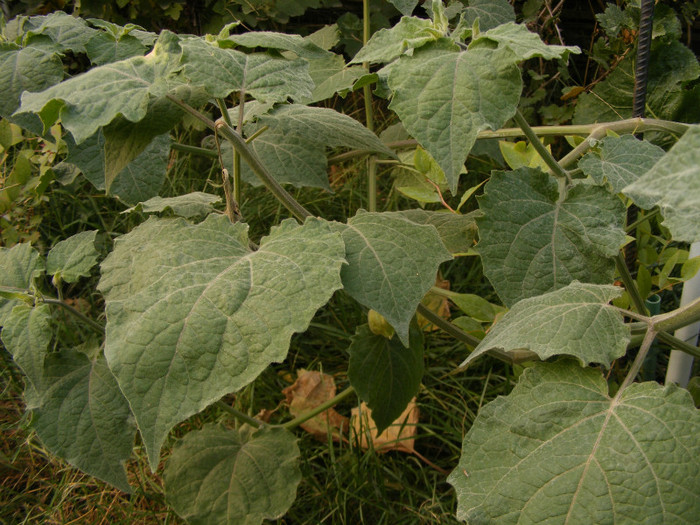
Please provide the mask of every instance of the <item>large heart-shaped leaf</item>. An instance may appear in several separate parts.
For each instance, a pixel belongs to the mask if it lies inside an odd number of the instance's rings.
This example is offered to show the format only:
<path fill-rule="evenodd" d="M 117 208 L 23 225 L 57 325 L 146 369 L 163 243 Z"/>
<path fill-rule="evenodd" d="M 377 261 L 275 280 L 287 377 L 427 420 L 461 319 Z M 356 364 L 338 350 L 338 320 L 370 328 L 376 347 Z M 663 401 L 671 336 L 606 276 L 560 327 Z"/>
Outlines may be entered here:
<path fill-rule="evenodd" d="M 413 57 L 403 57 L 390 69 L 388 81 L 393 97 L 390 106 L 397 114 L 408 132 L 433 156 L 445 173 L 451 192 L 455 193 L 464 163 L 480 131 L 499 128 L 514 115 L 520 98 L 522 83 L 515 55 L 508 49 L 490 49 L 482 48 L 461 52 L 447 52 L 439 46 L 427 46 L 416 51 Z"/>
<path fill-rule="evenodd" d="M 241 431 L 225 429 L 213 426 L 206 426 L 202 430 L 190 432 L 177 447 L 168 461 L 164 475 L 167 499 L 177 513 L 193 525 L 258 525 L 265 519 L 279 519 L 289 508 L 295 499 L 297 486 L 301 479 L 301 473 L 297 464 L 300 453 L 294 435 L 284 429 L 276 428 L 261 429 L 250 436 Z"/>
<path fill-rule="evenodd" d="M 585 367 L 591 361 L 610 367 L 610 361 L 624 355 L 630 338 L 630 332 L 619 311 L 607 303 L 622 294 L 622 289 L 614 286 L 586 284 L 574 282 L 567 286 L 543 295 L 521 300 L 494 325 L 464 364 L 491 350 L 502 350 L 508 352 L 524 349 L 532 351 L 544 360 L 555 355 L 565 354 L 577 357 Z"/>
<path fill-rule="evenodd" d="M 357 330 L 348 349 L 350 356 L 348 368 L 348 378 L 362 400 L 366 402 L 371 411 L 379 435 L 400 416 L 410 401 L 418 392 L 424 371 L 423 356 L 423 339 L 421 330 L 414 323 L 410 332 L 410 343 L 407 348 L 395 337 L 390 340 L 383 336 L 372 333 L 368 325 L 361 325 Z"/>
<path fill-rule="evenodd" d="M 615 265 L 613 260 L 625 238 L 623 227 L 626 209 L 620 200 L 602 187 L 579 184 L 570 189 L 565 198 L 560 199 L 557 181 L 551 176 L 531 168 L 521 168 L 512 172 L 494 172 L 479 203 L 484 216 L 477 218 L 480 241 L 477 248 L 483 260 L 484 272 L 505 304 L 509 306 L 522 299 L 542 294 L 565 286 L 574 280 L 606 285 L 612 281 Z"/>
<path fill-rule="evenodd" d="M 588 153 L 579 161 L 578 166 L 585 174 L 591 177 L 599 184 L 603 184 L 607 181 L 613 192 L 618 193 L 626 186 L 632 183 L 652 168 L 657 161 L 664 155 L 664 150 L 657 146 L 645 141 L 640 141 L 630 134 L 620 137 L 606 137 L 598 144 L 594 150 Z"/>
<path fill-rule="evenodd" d="M 599 370 L 581 368 L 576 362 L 564 361 L 555 363 L 540 363 L 526 370 L 514 390 L 506 397 L 501 397 L 483 407 L 464 440 L 460 462 L 447 481 L 455 487 L 458 501 L 457 518 L 474 523 L 671 523 L 694 524 L 700 514 L 700 466 L 697 437 L 700 432 L 700 412 L 695 408 L 687 391 L 674 385 L 662 387 L 656 383 L 633 384 L 613 398 L 608 397 L 608 385 Z"/>
<path fill-rule="evenodd" d="M 700 124 L 690 127 L 677 143 L 652 168 L 636 181 L 624 188 L 623 192 L 634 200 L 640 207 L 648 209 L 654 206 L 659 206 L 664 217 L 664 224 L 670 229 L 674 239 L 693 243 L 700 240 Z"/>
<path fill-rule="evenodd" d="M 134 413 L 153 469 L 157 466 L 161 444 L 173 426 L 228 393 L 236 391 L 252 381 L 270 364 L 285 359 L 292 333 L 305 330 L 313 315 L 341 285 L 340 272 L 345 250 L 342 240 L 326 223 L 310 218 L 302 227 L 290 220 L 284 222 L 262 241 L 259 250 L 251 253 L 244 223 L 231 224 L 226 217 L 212 215 L 200 224 L 190 225 L 182 220 L 151 219 L 116 241 L 115 251 L 102 263 L 103 276 L 99 286 L 105 297 L 107 318 L 105 355 Z"/>
<path fill-rule="evenodd" d="M 131 414 L 128 405 L 102 355 L 91 361 L 85 354 L 71 350 L 46 356 L 44 378 L 47 387 L 41 407 L 35 410 L 34 426 L 41 440 L 48 449 L 74 466 L 127 492 L 131 491 L 126 476 L 124 463 L 131 453 L 135 430 L 130 422 Z"/>
<path fill-rule="evenodd" d="M 516 56 L 519 61 L 539 57 L 546 59 L 555 59 L 565 57 L 570 53 L 580 54 L 580 49 L 576 46 L 546 45 L 537 34 L 530 31 L 523 25 L 510 22 L 478 34 L 470 44 L 468 48 L 472 49 L 480 46 L 491 47 L 494 41 L 500 46 L 510 49 Z"/>
<path fill-rule="evenodd" d="M 356 216 L 348 220 L 347 224 L 333 223 L 333 228 L 341 233 L 344 241 L 348 265 L 343 267 L 341 274 L 345 290 L 360 303 L 380 313 L 395 329 L 398 337 L 405 346 L 409 347 L 409 325 L 421 300 L 435 282 L 435 277 L 440 263 L 452 259 L 451 255 L 445 248 L 435 228 L 431 225 L 418 225 L 396 214 L 386 213 L 368 213 L 361 210 Z"/>

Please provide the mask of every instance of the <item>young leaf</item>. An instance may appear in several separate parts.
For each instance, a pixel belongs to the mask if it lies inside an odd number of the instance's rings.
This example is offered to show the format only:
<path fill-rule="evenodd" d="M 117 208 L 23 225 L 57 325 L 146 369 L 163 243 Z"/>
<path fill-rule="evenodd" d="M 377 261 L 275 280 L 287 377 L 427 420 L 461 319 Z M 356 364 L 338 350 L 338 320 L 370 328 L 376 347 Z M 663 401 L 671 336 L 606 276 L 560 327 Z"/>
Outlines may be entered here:
<path fill-rule="evenodd" d="M 211 96 L 224 98 L 234 91 L 244 91 L 262 102 L 283 102 L 290 98 L 298 101 L 310 99 L 314 85 L 308 73 L 308 61 L 301 59 L 289 60 L 260 53 L 246 54 L 233 49 L 223 49 L 200 38 L 190 38 L 182 42 L 182 61 L 185 75 L 194 85 L 203 87 Z"/>
<path fill-rule="evenodd" d="M 433 156 L 445 173 L 451 192 L 456 192 L 460 172 L 479 132 L 483 130 L 500 128 L 515 113 L 522 89 L 522 83 L 514 54 L 506 49 L 492 49 L 480 48 L 459 53 L 446 51 L 438 46 L 430 46 L 417 51 L 413 57 L 402 57 L 389 71 L 389 83 L 393 96 L 390 106 L 397 114 L 407 130 Z"/>
<path fill-rule="evenodd" d="M 50 325 L 51 315 L 49 305 L 42 304 L 34 308 L 23 304 L 19 304 L 13 308 L 10 314 L 6 319 L 0 335 L 3 344 L 27 378 L 27 387 L 25 391 L 25 400 L 29 409 L 33 408 L 38 405 L 40 398 L 44 391 L 44 362 L 53 333 Z"/>
<path fill-rule="evenodd" d="M 506 397 L 500 397 L 483 407 L 464 441 L 460 463 L 447 480 L 456 490 L 458 502 L 457 519 L 481 523 L 623 523 L 695 523 L 700 512 L 700 466 L 697 453 L 697 436 L 700 431 L 700 413 L 695 408 L 687 391 L 674 385 L 662 387 L 655 383 L 633 384 L 612 400 L 608 395 L 608 385 L 598 370 L 580 367 L 576 362 L 562 361 L 555 363 L 539 363 L 525 371 L 515 389 Z"/>
<path fill-rule="evenodd" d="M 551 176 L 529 168 L 522 168 L 513 172 L 494 172 L 479 202 L 483 216 L 477 218 L 480 240 L 477 249 L 483 260 L 485 274 L 505 304 L 509 306 L 522 299 L 542 294 L 565 286 L 574 280 L 606 285 L 612 281 L 615 267 L 614 258 L 625 239 L 623 227 L 625 209 L 620 199 L 600 187 L 581 184 L 575 185 L 564 199 L 560 199 L 556 180 Z"/>
<path fill-rule="evenodd" d="M 372 411 L 372 418 L 375 423 L 377 434 L 381 434 L 404 410 L 411 399 L 417 394 L 423 375 L 424 368 L 423 359 L 423 339 L 421 330 L 414 323 L 410 331 L 410 343 L 407 349 L 396 337 L 390 340 L 383 336 L 372 333 L 368 325 L 361 325 L 357 330 L 348 349 L 350 356 L 348 368 L 348 378 L 362 400 L 366 402 Z"/>
<path fill-rule="evenodd" d="M 213 205 L 221 202 L 221 197 L 203 192 L 193 192 L 186 194 L 168 198 L 164 198 L 157 196 L 140 203 L 133 207 L 123 211 L 122 213 L 129 213 L 137 210 L 143 213 L 157 213 L 171 210 L 173 214 L 181 217 L 190 218 L 200 216 L 205 216 L 214 211 Z"/>
<path fill-rule="evenodd" d="M 527 60 L 537 56 L 546 60 L 562 58 L 566 58 L 569 53 L 580 54 L 580 49 L 576 46 L 546 45 L 537 34 L 529 31 L 526 26 L 509 22 L 480 33 L 470 42 L 469 49 L 474 49 L 481 46 L 490 47 L 492 42 L 497 42 L 498 46 L 510 49 L 515 55 L 518 61 Z"/>
<path fill-rule="evenodd" d="M 179 82 L 173 83 L 172 77 L 179 67 L 178 60 L 180 53 L 179 36 L 164 30 L 154 48 L 148 55 L 101 66 L 71 78 L 39 93 L 25 92 L 22 97 L 22 104 L 15 114 L 34 113 L 39 114 L 46 130 L 59 119 L 64 127 L 71 132 L 77 145 L 92 136 L 99 128 L 108 124 L 119 115 L 134 123 L 145 118 L 150 98 L 163 96 Z"/>
<path fill-rule="evenodd" d="M 164 475 L 167 501 L 179 515 L 192 525 L 259 525 L 263 520 L 280 518 L 289 508 L 295 499 L 297 487 L 301 479 L 301 473 L 297 464 L 300 453 L 294 435 L 284 429 L 274 428 L 260 429 L 248 438 L 242 431 L 225 429 L 208 424 L 201 430 L 191 432 L 181 441 L 168 461 Z"/>
<path fill-rule="evenodd" d="M 302 227 L 290 220 L 284 222 L 263 239 L 259 251 L 251 252 L 248 246 L 247 228 L 243 223 L 231 224 L 227 217 L 211 215 L 199 225 L 189 225 L 182 220 L 151 219 L 117 240 L 115 249 L 102 264 L 102 277 L 99 288 L 105 296 L 107 320 L 105 351 L 108 362 L 133 410 L 153 469 L 157 466 L 161 444 L 173 426 L 228 393 L 236 391 L 252 381 L 270 364 L 285 359 L 292 333 L 305 330 L 313 315 L 341 285 L 340 270 L 345 250 L 342 240 L 326 223 L 310 218 Z"/>
<path fill-rule="evenodd" d="M 463 364 L 468 363 L 490 350 L 500 349 L 507 352 L 524 349 L 535 353 L 544 360 L 556 355 L 565 354 L 577 357 L 583 366 L 593 362 L 609 367 L 611 361 L 624 355 L 630 338 L 630 331 L 618 310 L 608 304 L 613 299 L 620 296 L 623 290 L 616 286 L 585 284 L 574 282 L 563 288 L 543 295 L 522 300 L 515 304 L 489 332 Z"/>
<path fill-rule="evenodd" d="M 130 422 L 131 418 L 129 407 L 102 355 L 92 362 L 85 354 L 71 350 L 51 354 L 46 357 L 44 381 L 47 387 L 41 407 L 35 410 L 34 426 L 41 440 L 48 449 L 74 466 L 127 492 L 132 492 L 126 477 L 124 463 L 131 453 L 135 430 Z"/>
<path fill-rule="evenodd" d="M 630 135 L 625 135 L 621 137 L 605 137 L 597 146 L 595 150 L 588 153 L 579 161 L 578 166 L 585 174 L 593 178 L 598 184 L 602 185 L 607 181 L 614 193 L 619 193 L 626 186 L 634 182 L 651 168 L 664 154 L 664 150 L 657 146 L 645 141 L 641 141 Z"/>
<path fill-rule="evenodd" d="M 72 236 L 58 243 L 52 248 L 47 256 L 46 269 L 47 274 L 69 283 L 77 282 L 81 276 L 89 276 L 92 269 L 97 263 L 98 253 L 95 247 L 97 231 L 85 231 Z"/>
<path fill-rule="evenodd" d="M 344 288 L 354 299 L 384 316 L 395 329 L 400 340 L 405 346 L 409 347 L 409 324 L 422 298 L 433 285 L 438 268 L 441 263 L 452 258 L 443 245 L 434 226 L 415 224 L 397 214 L 383 213 L 368 213 L 361 210 L 356 216 L 348 220 L 347 224 L 332 223 L 334 230 L 342 233 L 348 265 L 343 267 L 341 273 Z"/>
<path fill-rule="evenodd" d="M 669 228 L 675 240 L 690 242 L 700 241 L 700 125 L 690 127 L 677 143 L 647 172 L 635 182 L 625 187 L 622 191 L 631 198 L 641 207 L 646 209 L 659 206 L 664 217 L 664 225 Z"/>
<path fill-rule="evenodd" d="M 44 259 L 40 257 L 38 252 L 28 243 L 15 244 L 12 248 L 0 247 L 0 286 L 14 288 L 23 291 L 29 288 L 35 275 L 44 270 Z M 7 299 L 0 296 L 0 327 L 4 325 L 14 306 L 18 304 L 17 299 Z"/>

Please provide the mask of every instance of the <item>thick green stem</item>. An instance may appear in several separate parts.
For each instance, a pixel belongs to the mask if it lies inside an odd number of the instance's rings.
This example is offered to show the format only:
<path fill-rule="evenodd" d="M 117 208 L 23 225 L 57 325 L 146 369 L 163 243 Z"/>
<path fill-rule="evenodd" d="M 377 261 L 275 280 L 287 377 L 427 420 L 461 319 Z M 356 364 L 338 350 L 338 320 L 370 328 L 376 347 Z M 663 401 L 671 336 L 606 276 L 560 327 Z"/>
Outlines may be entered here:
<path fill-rule="evenodd" d="M 455 325 L 433 312 L 422 304 L 418 304 L 417 313 L 418 313 L 430 322 L 450 335 L 472 347 L 476 347 L 480 343 L 479 339 L 465 332 Z M 512 361 L 510 358 L 508 362 Z"/>
<path fill-rule="evenodd" d="M 376 165 L 374 161 L 374 156 L 370 156 L 368 160 L 368 210 L 375 213 L 377 209 L 377 192 Z M 366 126 L 369 131 L 374 132 L 374 125 L 371 87 L 367 85 L 363 87 L 363 94 L 365 113 Z M 366 45 L 370 37 L 370 17 L 369 0 L 363 0 L 363 45 Z M 369 63 L 365 62 L 363 65 L 369 73 Z"/>
<path fill-rule="evenodd" d="M 700 298 L 699 298 L 682 307 L 670 312 L 652 317 L 652 322 L 655 330 L 669 332 L 696 322 L 700 320 Z"/>
<path fill-rule="evenodd" d="M 211 149 L 177 143 L 171 144 L 171 149 L 182 152 L 187 153 L 203 156 L 214 158 L 217 158 L 218 156 L 217 152 Z"/>
<path fill-rule="evenodd" d="M 655 331 L 650 329 L 647 332 L 637 355 L 630 369 L 618 391 L 615 397 L 615 401 L 619 400 L 620 397 L 624 390 L 633 382 L 640 370 L 644 362 L 644 360 L 651 346 L 653 341 L 657 334 Z"/>
<path fill-rule="evenodd" d="M 288 430 L 292 430 L 307 421 L 327 410 L 333 407 L 355 392 L 353 387 L 350 386 L 334 397 L 311 410 L 279 426 Z"/>
<path fill-rule="evenodd" d="M 534 131 L 529 125 L 518 109 L 514 118 L 516 122 L 540 156 L 543 159 L 554 175 L 571 183 L 571 176 L 563 169 L 552 155 L 542 143 Z"/>
<path fill-rule="evenodd" d="M 624 256 L 620 253 L 618 253 L 615 260 L 617 269 L 625 286 L 625 288 L 629 294 L 635 307 L 640 314 L 645 316 L 649 313 L 644 303 L 644 300 L 641 296 L 635 282 L 630 273 L 625 261 Z"/>
<path fill-rule="evenodd" d="M 41 301 L 48 304 L 53 304 L 61 307 L 66 310 L 72 315 L 79 319 L 94 331 L 100 335 L 105 336 L 105 327 L 101 324 L 88 317 L 84 314 L 72 306 L 58 299 L 48 298 L 43 297 Z"/>
<path fill-rule="evenodd" d="M 260 428 L 264 423 L 252 417 L 247 414 L 232 407 L 222 401 L 218 401 L 214 404 L 221 409 L 227 412 L 237 419 L 246 423 L 256 428 Z"/>

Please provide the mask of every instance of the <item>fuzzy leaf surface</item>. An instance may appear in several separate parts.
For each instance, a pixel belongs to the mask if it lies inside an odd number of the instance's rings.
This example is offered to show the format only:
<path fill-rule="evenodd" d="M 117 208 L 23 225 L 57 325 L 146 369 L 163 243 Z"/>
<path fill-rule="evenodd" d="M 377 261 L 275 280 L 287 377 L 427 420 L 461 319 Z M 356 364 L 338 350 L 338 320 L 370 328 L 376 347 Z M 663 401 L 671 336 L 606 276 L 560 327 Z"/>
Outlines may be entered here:
<path fill-rule="evenodd" d="M 221 202 L 221 197 L 216 195 L 202 192 L 193 192 L 188 194 L 180 195 L 175 197 L 163 198 L 159 196 L 154 197 L 122 212 L 127 213 L 138 210 L 144 213 L 157 213 L 171 210 L 173 214 L 181 217 L 190 218 L 200 216 L 205 216 L 214 211 L 213 205 Z"/>
<path fill-rule="evenodd" d="M 374 334 L 368 325 L 361 325 L 357 330 L 348 349 L 350 356 L 348 371 L 350 382 L 360 397 L 370 408 L 379 435 L 400 416 L 410 401 L 418 392 L 424 371 L 423 354 L 423 337 L 421 331 L 415 324 L 411 326 L 409 344 L 407 348 L 395 337 L 390 340 L 383 336 Z"/>
<path fill-rule="evenodd" d="M 677 143 L 647 172 L 636 181 L 624 188 L 623 192 L 630 197 L 641 207 L 647 209 L 658 205 L 664 218 L 664 225 L 670 229 L 674 239 L 692 243 L 700 240 L 700 126 L 696 125 L 690 127 Z"/>
<path fill-rule="evenodd" d="M 34 408 L 44 388 L 44 362 L 53 333 L 50 323 L 51 318 L 50 307 L 46 304 L 41 304 L 35 307 L 24 304 L 17 304 L 7 318 L 0 334 L 3 344 L 27 378 L 28 382 L 25 392 L 25 398 L 28 408 Z"/>
<path fill-rule="evenodd" d="M 201 430 L 189 432 L 175 450 L 167 464 L 164 476 L 167 500 L 179 515 L 192 525 L 259 525 L 265 519 L 275 519 L 281 517 L 293 503 L 301 476 L 298 464 L 299 452 L 294 435 L 284 429 L 268 428 L 259 430 L 249 437 L 238 431 L 208 425 Z"/>
<path fill-rule="evenodd" d="M 0 247 L 0 286 L 15 288 L 23 291 L 29 288 L 35 275 L 44 270 L 45 264 L 43 259 L 30 243 L 20 243 L 10 248 Z M 17 300 L 13 299 L 6 299 L 0 295 L 0 326 L 4 326 L 7 317 L 11 312 L 14 306 L 18 304 Z"/>
<path fill-rule="evenodd" d="M 0 91 L 3 95 L 0 99 L 0 116 L 8 117 L 19 107 L 21 94 L 25 91 L 38 92 L 60 82 L 63 78 L 63 66 L 59 55 L 52 51 L 36 47 L 29 47 L 21 48 L 11 43 L 0 43 Z"/>
<path fill-rule="evenodd" d="M 94 230 L 79 233 L 59 242 L 52 248 L 47 256 L 46 265 L 46 271 L 48 275 L 56 276 L 58 274 L 61 280 L 70 283 L 76 282 L 80 277 L 89 276 L 92 269 L 97 263 L 98 253 L 95 247 L 95 242 L 98 231 Z"/>
<path fill-rule="evenodd" d="M 260 122 L 282 133 L 304 137 L 307 141 L 333 148 L 340 147 L 365 150 L 385 154 L 391 157 L 395 157 L 394 153 L 381 142 L 378 137 L 353 118 L 328 108 L 312 107 L 294 104 L 282 106 L 271 113 L 261 116 Z"/>
<path fill-rule="evenodd" d="M 266 31 L 257 31 L 240 34 L 230 35 L 225 40 L 232 42 L 240 46 L 251 48 L 262 47 L 286 51 L 290 51 L 302 58 L 313 59 L 325 58 L 333 55 L 328 51 L 323 49 L 312 42 L 298 35 Z"/>
<path fill-rule="evenodd" d="M 148 49 L 138 38 L 129 34 L 114 35 L 108 32 L 100 32 L 92 37 L 85 45 L 88 57 L 94 65 L 102 65 L 127 59 L 132 57 L 144 55 Z"/>
<path fill-rule="evenodd" d="M 464 362 L 468 363 L 490 350 L 499 349 L 508 352 L 524 349 L 536 353 L 543 361 L 555 355 L 565 354 L 578 358 L 583 367 L 592 361 L 609 367 L 611 361 L 625 354 L 630 337 L 630 331 L 618 310 L 607 303 L 622 294 L 622 289 L 614 286 L 587 284 L 574 282 L 565 287 L 536 297 L 524 299 L 515 304 L 491 330 Z"/>
<path fill-rule="evenodd" d="M 580 54 L 580 49 L 576 46 L 546 45 L 537 34 L 530 31 L 523 25 L 510 22 L 498 26 L 481 33 L 470 43 L 469 48 L 472 49 L 484 45 L 488 47 L 488 42 L 497 42 L 499 46 L 510 49 L 516 56 L 518 61 L 527 60 L 537 56 L 547 60 L 565 57 L 570 53 Z"/>
<path fill-rule="evenodd" d="M 119 115 L 132 122 L 137 122 L 145 118 L 151 98 L 163 96 L 173 87 L 172 75 L 177 71 L 180 51 L 177 35 L 164 30 L 152 51 L 144 57 L 139 56 L 94 68 L 87 72 L 76 76 L 38 93 L 23 93 L 22 104 L 17 113 L 34 113 L 39 114 L 46 130 L 60 119 L 64 127 L 73 135 L 75 142 L 79 144 L 94 134 L 99 128 L 108 124 Z"/>
<path fill-rule="evenodd" d="M 311 218 L 302 227 L 290 220 L 284 222 L 262 241 L 259 251 L 251 252 L 248 246 L 247 227 L 241 223 L 232 225 L 227 217 L 211 215 L 200 224 L 190 225 L 180 219 L 151 219 L 117 240 L 115 249 L 102 264 L 103 276 L 99 286 L 105 297 L 107 318 L 105 352 L 108 362 L 135 415 L 153 470 L 157 465 L 162 442 L 173 426 L 227 394 L 236 391 L 254 380 L 270 363 L 282 361 L 286 355 L 292 334 L 306 329 L 313 315 L 341 285 L 340 272 L 345 250 L 342 240 L 326 223 Z"/>
<path fill-rule="evenodd" d="M 606 284 L 612 281 L 615 268 L 614 258 L 626 237 L 623 229 L 625 209 L 619 198 L 600 187 L 581 184 L 574 186 L 563 200 L 559 199 L 557 182 L 552 176 L 530 168 L 521 168 L 512 172 L 494 172 L 479 203 L 484 216 L 477 218 L 480 240 L 477 249 L 482 258 L 485 274 L 506 306 L 511 306 L 519 300 L 562 288 L 574 280 L 598 284 Z"/>
<path fill-rule="evenodd" d="M 445 248 L 435 228 L 431 225 L 421 225 L 413 223 L 397 214 L 387 213 L 370 213 L 360 210 L 358 214 L 348 220 L 346 224 L 332 223 L 335 230 L 341 233 L 345 245 L 347 265 L 342 268 L 341 275 L 345 290 L 360 303 L 380 313 L 395 329 L 398 337 L 405 347 L 409 347 L 409 324 L 422 298 L 434 284 L 439 264 L 453 258 Z"/>
<path fill-rule="evenodd" d="M 131 454 L 135 430 L 130 422 L 131 416 L 128 403 L 122 394 L 102 355 L 92 362 L 85 354 L 72 350 L 47 355 L 45 362 L 45 381 L 47 388 L 41 407 L 35 410 L 35 428 L 41 440 L 48 449 L 74 466 L 127 492 L 132 491 L 127 481 L 124 463 Z"/>
<path fill-rule="evenodd" d="M 593 178 L 597 183 L 602 185 L 607 181 L 614 193 L 619 193 L 626 186 L 634 182 L 653 167 L 656 163 L 665 153 L 663 149 L 649 142 L 641 141 L 630 135 L 625 135 L 621 137 L 606 137 L 600 141 L 595 150 L 588 153 L 580 159 L 578 166 L 585 174 Z"/>
<path fill-rule="evenodd" d="M 295 100 L 308 100 L 311 96 L 314 84 L 308 72 L 308 61 L 301 59 L 289 60 L 260 53 L 246 54 L 234 49 L 223 49 L 200 38 L 192 38 L 182 42 L 182 61 L 185 75 L 193 84 L 203 87 L 211 96 L 224 98 L 235 91 L 243 91 L 261 102 L 284 102 L 288 98 Z"/>
<path fill-rule="evenodd" d="M 355 64 L 360 64 L 364 62 L 375 63 L 385 63 L 390 62 L 404 54 L 412 55 L 414 50 L 443 36 L 434 28 L 431 20 L 405 16 L 392 28 L 381 29 L 372 35 L 369 41 L 355 56 L 350 63 Z"/>
<path fill-rule="evenodd" d="M 309 60 L 309 73 L 315 85 L 310 99 L 308 103 L 318 102 L 331 97 L 337 93 L 351 90 L 355 82 L 361 77 L 366 74 L 366 70 L 361 66 L 353 66 L 347 67 L 342 56 L 333 55 L 325 58 Z"/>
<path fill-rule="evenodd" d="M 471 27 L 476 19 L 479 18 L 479 27 L 481 31 L 486 31 L 506 23 L 515 21 L 515 13 L 513 8 L 508 0 L 469 0 L 463 16 L 468 26 Z"/>
<path fill-rule="evenodd" d="M 418 3 L 418 0 L 389 0 L 390 3 L 401 13 L 405 16 L 409 16 L 413 11 Z"/>
<path fill-rule="evenodd" d="M 431 46 L 417 51 L 413 57 L 403 57 L 390 69 L 388 81 L 393 97 L 390 107 L 396 112 L 406 129 L 438 163 L 445 173 L 451 192 L 455 193 L 464 163 L 480 131 L 488 129 L 498 129 L 515 113 L 522 89 L 522 82 L 513 53 L 507 49 L 494 49 L 479 48 L 462 52 L 447 52 L 443 49 Z"/>
<path fill-rule="evenodd" d="M 571 361 L 560 361 L 556 363 L 539 363 L 525 371 L 516 387 L 507 397 L 500 397 L 482 408 L 464 441 L 460 463 L 447 480 L 456 490 L 458 502 L 457 518 L 472 523 L 666 523 L 693 524 L 700 512 L 700 466 L 697 437 L 700 432 L 700 415 L 687 391 L 673 385 L 664 388 L 653 382 L 633 384 L 614 398 L 608 397 L 608 385 L 600 372 Z"/>
<path fill-rule="evenodd" d="M 443 243 L 449 252 L 453 254 L 465 253 L 472 248 L 477 236 L 477 228 L 474 213 L 465 214 L 463 215 L 425 210 L 421 209 L 413 209 L 396 212 L 410 221 L 417 224 L 432 224 L 436 228 Z"/>
<path fill-rule="evenodd" d="M 62 11 L 57 11 L 44 16 L 37 16 L 29 18 L 26 25 L 27 32 L 25 38 L 31 42 L 32 38 L 37 35 L 43 35 L 49 37 L 55 45 L 56 49 L 63 52 L 68 51 L 72 51 L 78 53 L 86 53 L 85 44 L 98 33 L 97 30 L 90 28 L 84 19 L 72 16 Z"/>

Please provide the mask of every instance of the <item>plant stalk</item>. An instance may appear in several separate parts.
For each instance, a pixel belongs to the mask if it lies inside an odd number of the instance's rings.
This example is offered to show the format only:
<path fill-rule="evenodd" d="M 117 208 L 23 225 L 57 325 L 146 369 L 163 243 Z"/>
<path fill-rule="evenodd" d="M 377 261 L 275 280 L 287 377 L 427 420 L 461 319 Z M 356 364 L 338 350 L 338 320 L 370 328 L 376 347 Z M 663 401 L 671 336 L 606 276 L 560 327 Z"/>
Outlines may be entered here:
<path fill-rule="evenodd" d="M 323 403 L 311 410 L 281 425 L 277 425 L 287 430 L 291 430 L 297 427 L 303 423 L 322 413 L 328 409 L 336 405 L 346 398 L 353 394 L 355 392 L 354 387 L 350 386 L 331 399 Z"/>
<path fill-rule="evenodd" d="M 698 298 L 688 304 L 671 312 L 652 317 L 652 322 L 655 330 L 669 332 L 674 330 L 691 324 L 700 321 L 700 298 Z"/>
<path fill-rule="evenodd" d="M 368 159 L 368 210 L 371 212 L 376 212 L 377 206 L 377 189 L 375 156 L 371 155 Z M 374 132 L 374 124 L 371 87 L 368 85 L 363 86 L 363 98 L 364 102 L 366 126 L 369 131 Z M 363 45 L 366 45 L 370 37 L 370 9 L 369 0 L 363 0 Z M 370 64 L 366 62 L 362 64 L 369 74 Z"/>
<path fill-rule="evenodd" d="M 633 382 L 640 370 L 643 364 L 647 354 L 657 334 L 653 329 L 649 329 L 646 334 L 636 357 L 630 369 L 616 395 L 614 401 L 617 402 L 626 388 Z"/>
<path fill-rule="evenodd" d="M 82 321 L 95 332 L 103 336 L 105 335 L 105 327 L 101 324 L 90 318 L 72 306 L 58 299 L 41 297 L 40 301 L 49 304 L 53 304 L 61 307 L 68 311 L 71 314 Z"/>
<path fill-rule="evenodd" d="M 525 135 L 538 153 L 545 162 L 555 176 L 566 180 L 570 185 L 572 181 L 570 176 L 560 165 L 539 139 L 532 128 L 529 125 L 519 110 L 516 110 L 515 121 L 523 131 Z"/>
<path fill-rule="evenodd" d="M 648 316 L 649 313 L 645 305 L 644 300 L 641 296 L 635 282 L 630 273 L 623 255 L 619 251 L 615 259 L 617 269 L 625 286 L 625 288 L 629 294 L 636 309 L 641 315 Z"/>
<path fill-rule="evenodd" d="M 237 419 L 246 423 L 256 428 L 263 427 L 264 423 L 248 415 L 243 412 L 236 409 L 220 400 L 214 404 L 218 407 L 227 412 Z"/>

